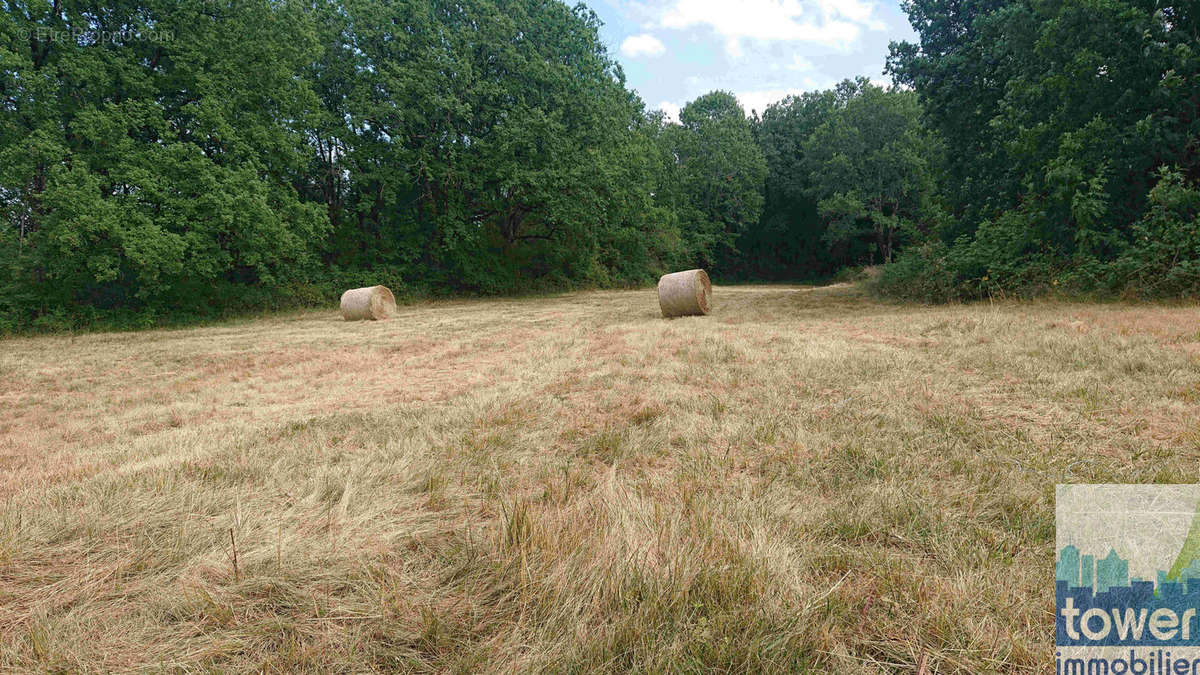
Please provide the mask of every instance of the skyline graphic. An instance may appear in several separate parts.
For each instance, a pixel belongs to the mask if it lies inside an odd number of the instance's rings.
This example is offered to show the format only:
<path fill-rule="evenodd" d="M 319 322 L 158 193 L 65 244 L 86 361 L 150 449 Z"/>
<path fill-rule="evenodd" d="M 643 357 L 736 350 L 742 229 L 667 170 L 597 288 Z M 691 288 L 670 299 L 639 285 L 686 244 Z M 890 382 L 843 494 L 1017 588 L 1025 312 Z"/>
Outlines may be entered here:
<path fill-rule="evenodd" d="M 1056 664 L 1065 672 L 1175 672 L 1177 663 L 1200 668 L 1200 485 L 1077 485 L 1056 485 Z"/>
<path fill-rule="evenodd" d="M 1129 562 L 1111 549 L 1105 557 L 1099 558 L 1092 554 L 1084 554 L 1078 547 L 1069 544 L 1060 549 L 1056 562 L 1055 582 L 1064 582 L 1068 589 L 1091 589 L 1095 596 L 1117 588 L 1131 588 L 1134 584 L 1149 583 L 1156 593 L 1161 592 L 1168 584 L 1177 585 L 1182 592 L 1190 594 L 1194 591 L 1200 592 L 1200 558 L 1194 558 L 1184 564 L 1178 558 L 1170 570 L 1158 570 L 1153 580 L 1129 576 Z M 1193 589 L 1191 583 L 1193 579 L 1197 581 Z"/>
<path fill-rule="evenodd" d="M 1128 564 L 1128 577 L 1156 581 L 1164 569 L 1168 578 L 1176 580 L 1200 554 L 1200 521 L 1197 516 L 1200 499 L 1200 485 L 1061 485 L 1056 489 L 1056 553 L 1060 554 L 1070 544 L 1079 550 L 1080 579 L 1076 582 L 1081 586 L 1096 586 L 1098 582 L 1096 565 L 1114 553 Z M 1084 580 L 1090 569 L 1093 576 L 1089 585 Z M 1117 562 L 1112 558 L 1104 567 Z"/>

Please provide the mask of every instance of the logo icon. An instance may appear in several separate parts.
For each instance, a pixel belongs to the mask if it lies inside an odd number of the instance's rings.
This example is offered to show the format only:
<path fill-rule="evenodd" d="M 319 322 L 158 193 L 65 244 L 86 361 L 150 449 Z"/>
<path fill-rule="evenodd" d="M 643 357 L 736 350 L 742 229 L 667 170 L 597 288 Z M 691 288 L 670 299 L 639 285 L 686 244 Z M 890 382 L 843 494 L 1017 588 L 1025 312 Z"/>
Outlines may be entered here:
<path fill-rule="evenodd" d="M 1200 485 L 1058 485 L 1056 491 L 1056 673 L 1062 675 L 1170 675 L 1176 673 L 1200 673 L 1200 517 Z"/>

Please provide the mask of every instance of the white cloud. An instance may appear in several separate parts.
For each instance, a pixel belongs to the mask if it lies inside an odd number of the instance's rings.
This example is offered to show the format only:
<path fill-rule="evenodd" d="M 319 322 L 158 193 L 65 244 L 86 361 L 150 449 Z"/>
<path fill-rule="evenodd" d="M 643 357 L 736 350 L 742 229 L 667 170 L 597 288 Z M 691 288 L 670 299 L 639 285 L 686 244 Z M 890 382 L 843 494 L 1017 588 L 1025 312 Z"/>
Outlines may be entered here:
<path fill-rule="evenodd" d="M 799 72 L 813 72 L 817 69 L 815 64 L 810 60 L 799 55 L 794 55 L 792 63 L 786 66 L 787 69 Z"/>
<path fill-rule="evenodd" d="M 663 101 L 658 105 L 658 109 L 662 111 L 666 116 L 667 120 L 673 122 L 678 122 L 681 106 L 675 103 L 668 101 Z"/>
<path fill-rule="evenodd" d="M 635 58 L 641 56 L 658 56 L 666 53 L 666 47 L 659 39 L 652 35 L 644 33 L 628 37 L 620 44 L 620 52 L 625 56 L 629 58 Z"/>
<path fill-rule="evenodd" d="M 780 101 L 790 95 L 800 95 L 805 89 L 770 89 L 766 90 L 739 92 L 736 95 L 743 107 L 748 117 L 752 111 L 757 111 L 760 116 L 770 104 Z"/>
<path fill-rule="evenodd" d="M 679 29 L 707 26 L 726 39 L 726 51 L 733 57 L 741 56 L 741 40 L 762 41 L 798 41 L 845 48 L 858 39 L 863 29 L 876 30 L 884 28 L 884 24 L 876 15 L 876 5 L 868 0 L 743 0 L 732 2 L 728 0 L 676 0 L 661 16 L 661 27 Z"/>
<path fill-rule="evenodd" d="M 876 6 L 871 2 L 864 2 L 860 0 L 815 0 L 817 4 L 826 16 L 839 15 L 853 22 L 864 26 L 868 29 L 874 31 L 886 29 L 886 24 L 879 18 L 875 16 Z"/>

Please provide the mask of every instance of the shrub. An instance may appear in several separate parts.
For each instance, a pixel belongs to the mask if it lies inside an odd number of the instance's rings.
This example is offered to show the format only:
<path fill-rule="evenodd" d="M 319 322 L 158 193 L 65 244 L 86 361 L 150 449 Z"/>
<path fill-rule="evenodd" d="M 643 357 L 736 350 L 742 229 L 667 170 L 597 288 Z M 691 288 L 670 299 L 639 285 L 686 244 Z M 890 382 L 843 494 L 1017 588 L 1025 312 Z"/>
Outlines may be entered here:
<path fill-rule="evenodd" d="M 1133 240 L 1123 256 L 1114 263 L 1115 278 L 1123 282 L 1124 290 L 1131 295 L 1158 297 L 1200 296 L 1200 186 L 1187 181 L 1180 170 L 1163 168 L 1157 185 L 1150 191 L 1147 211 L 1134 227 Z"/>
<path fill-rule="evenodd" d="M 958 296 L 955 281 L 955 274 L 948 263 L 949 248 L 939 240 L 908 248 L 899 255 L 894 263 L 884 266 L 873 286 L 876 292 L 887 297 L 929 303 L 950 301 Z"/>

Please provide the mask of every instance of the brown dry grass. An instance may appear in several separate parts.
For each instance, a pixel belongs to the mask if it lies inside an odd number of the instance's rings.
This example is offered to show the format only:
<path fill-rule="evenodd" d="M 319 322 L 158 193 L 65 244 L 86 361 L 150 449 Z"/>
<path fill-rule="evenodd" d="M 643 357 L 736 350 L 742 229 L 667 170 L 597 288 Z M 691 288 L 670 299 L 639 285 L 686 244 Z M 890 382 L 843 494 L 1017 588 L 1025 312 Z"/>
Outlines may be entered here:
<path fill-rule="evenodd" d="M 874 303 L 853 286 L 717 288 L 712 317 L 662 321 L 653 291 L 586 293 L 534 300 L 441 302 L 407 307 L 391 322 L 346 324 L 332 311 L 188 330 L 6 340 L 0 348 L 0 670 L 540 671 L 911 671 L 924 658 L 929 672 L 1047 672 L 1051 664 L 1053 487 L 1056 482 L 1200 481 L 1200 309 L 1040 303 L 927 308 Z"/>

